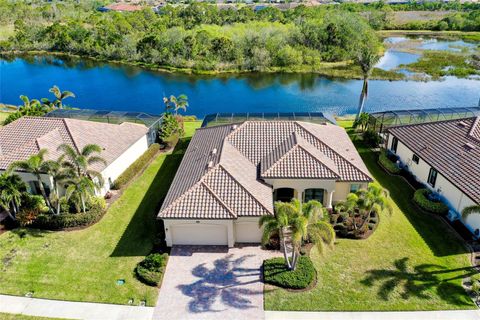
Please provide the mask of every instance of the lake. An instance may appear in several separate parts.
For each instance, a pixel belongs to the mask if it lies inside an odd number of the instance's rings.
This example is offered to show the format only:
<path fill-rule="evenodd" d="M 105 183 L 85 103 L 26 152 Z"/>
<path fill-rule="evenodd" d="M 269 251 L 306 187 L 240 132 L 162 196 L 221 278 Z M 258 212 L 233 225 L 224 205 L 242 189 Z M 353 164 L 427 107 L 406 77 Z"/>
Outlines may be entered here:
<path fill-rule="evenodd" d="M 81 62 L 51 57 L 38 57 L 34 58 L 17 58 L 10 60 L 0 60 L 0 102 L 10 104 L 20 104 L 19 95 L 24 94 L 32 98 L 50 97 L 48 90 L 54 83 L 64 90 L 73 91 L 77 97 L 66 101 L 68 105 L 79 108 L 160 113 L 163 109 L 162 96 L 172 94 L 177 95 L 184 93 L 189 96 L 190 106 L 187 113 L 202 117 L 209 113 L 220 112 L 327 112 L 340 115 L 355 113 L 362 84 L 360 80 L 332 79 L 312 74 L 262 74 L 207 76 L 162 73 L 129 66 L 101 63 L 86 60 Z M 477 106 L 480 98 L 480 81 L 476 80 L 447 77 L 440 81 L 421 82 L 411 81 L 370 81 L 370 92 L 366 107 L 367 112 L 387 110 Z M 410 63 L 416 61 L 416 57 L 402 53 L 388 50 L 379 67 L 390 70 L 402 63 Z M 436 47 L 443 46 L 441 42 L 435 42 Z"/>

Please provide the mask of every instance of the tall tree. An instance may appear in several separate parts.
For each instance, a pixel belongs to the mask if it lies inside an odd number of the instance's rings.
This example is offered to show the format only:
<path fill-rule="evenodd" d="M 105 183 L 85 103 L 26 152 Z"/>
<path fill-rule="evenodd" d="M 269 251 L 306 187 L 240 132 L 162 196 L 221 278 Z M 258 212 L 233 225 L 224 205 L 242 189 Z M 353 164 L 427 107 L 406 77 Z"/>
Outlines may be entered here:
<path fill-rule="evenodd" d="M 91 166 L 95 164 L 107 164 L 104 158 L 100 156 L 102 149 L 99 145 L 93 144 L 89 144 L 85 146 L 79 151 L 67 144 L 63 144 L 58 147 L 58 151 L 62 151 L 64 155 L 62 158 L 62 165 L 65 169 L 70 177 L 77 177 L 86 176 L 92 179 L 97 178 L 98 185 L 103 185 L 103 179 L 101 175 L 98 171 L 91 169 Z"/>
<path fill-rule="evenodd" d="M 14 162 L 10 165 L 9 170 L 13 170 L 20 169 L 24 171 L 32 174 L 36 177 L 38 184 L 39 189 L 48 207 L 52 210 L 51 204 L 46 192 L 42 179 L 42 175 L 48 171 L 47 164 L 45 158 L 47 153 L 47 149 L 41 149 L 38 153 L 31 156 L 28 159 Z"/>
<path fill-rule="evenodd" d="M 55 106 L 60 109 L 64 108 L 63 107 L 63 100 L 67 98 L 75 98 L 75 96 L 73 92 L 69 91 L 61 91 L 58 86 L 54 85 L 53 87 L 49 89 L 49 92 L 53 93 L 56 99 L 54 102 Z"/>
<path fill-rule="evenodd" d="M 66 194 L 67 199 L 70 199 L 74 201 L 77 207 L 80 205 L 83 212 L 86 212 L 86 202 L 88 198 L 95 195 L 95 191 L 97 190 L 98 186 L 92 179 L 86 176 L 75 176 L 65 181 L 67 185 Z"/>
<path fill-rule="evenodd" d="M 275 216 L 261 216 L 258 226 L 263 227 L 262 241 L 265 245 L 273 234 L 278 234 L 283 242 L 283 253 L 287 267 L 291 270 L 295 270 L 298 260 L 300 247 L 303 241 L 309 239 L 313 241 L 320 253 L 324 251 L 324 245 L 332 245 L 335 238 L 335 232 L 329 223 L 323 220 L 323 212 L 321 204 L 319 202 L 312 200 L 302 206 L 299 200 L 294 199 L 290 202 L 275 202 Z M 288 248 L 291 244 L 291 251 L 289 255 Z"/>
<path fill-rule="evenodd" d="M 52 204 L 56 204 L 56 214 L 59 215 L 60 213 L 60 194 L 59 185 L 61 182 L 65 182 L 68 177 L 67 171 L 62 167 L 63 159 L 64 156 L 61 156 L 57 161 L 49 160 L 45 162 L 45 166 L 46 172 L 51 178 L 53 182 L 52 187 L 53 191 L 50 195 L 50 200 Z"/>
<path fill-rule="evenodd" d="M 366 44 L 359 49 L 355 58 L 356 63 L 358 64 L 361 69 L 363 78 L 363 84 L 361 94 L 359 100 L 358 110 L 357 113 L 356 120 L 358 120 L 364 109 L 365 103 L 367 99 L 368 95 L 368 81 L 370 77 L 374 67 L 378 62 L 380 58 L 378 51 L 378 47 L 370 44 Z"/>

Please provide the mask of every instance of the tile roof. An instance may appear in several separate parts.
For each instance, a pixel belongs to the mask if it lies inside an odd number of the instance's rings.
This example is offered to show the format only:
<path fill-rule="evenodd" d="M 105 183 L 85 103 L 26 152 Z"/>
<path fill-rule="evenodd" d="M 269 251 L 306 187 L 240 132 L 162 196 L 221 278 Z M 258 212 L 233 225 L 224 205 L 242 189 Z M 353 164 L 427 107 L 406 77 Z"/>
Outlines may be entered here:
<path fill-rule="evenodd" d="M 64 143 L 80 150 L 87 144 L 97 144 L 103 148 L 101 155 L 106 161 L 108 166 L 129 148 L 133 144 L 148 132 L 148 128 L 142 125 L 129 123 L 123 123 L 119 125 L 73 119 L 38 117 L 23 117 L 5 126 L 0 129 L 0 170 L 6 169 L 12 162 L 26 159 L 30 156 L 37 153 L 44 148 L 48 150 L 47 159 L 56 160 L 60 155 L 56 148 Z M 102 164 L 96 164 L 93 168 L 100 171 L 106 167 Z"/>
<path fill-rule="evenodd" d="M 232 219 L 242 216 L 257 216 L 273 214 L 272 187 L 263 182 L 261 178 L 307 178 L 367 182 L 372 180 L 369 173 L 345 131 L 337 126 L 329 124 L 322 125 L 293 121 L 247 121 L 240 124 L 218 126 L 198 129 L 191 141 L 159 213 L 158 218 Z M 205 204 L 206 199 L 210 199 L 213 204 Z M 199 197 L 200 201 L 194 201 L 195 197 Z"/>
<path fill-rule="evenodd" d="M 480 204 L 480 139 L 480 129 L 479 125 L 480 121 L 480 117 L 475 118 L 468 118 L 412 125 L 393 127 L 389 128 L 388 132 L 399 139 L 405 145 L 449 180 L 453 184 L 463 192 L 475 202 Z"/>

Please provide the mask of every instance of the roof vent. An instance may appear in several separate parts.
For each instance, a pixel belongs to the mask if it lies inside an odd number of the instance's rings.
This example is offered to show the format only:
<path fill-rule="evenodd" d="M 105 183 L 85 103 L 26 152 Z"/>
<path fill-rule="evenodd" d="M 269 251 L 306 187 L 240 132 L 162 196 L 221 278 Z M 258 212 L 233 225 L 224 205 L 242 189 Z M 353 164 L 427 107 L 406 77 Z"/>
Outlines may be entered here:
<path fill-rule="evenodd" d="M 214 148 L 211 153 L 213 154 L 211 155 L 216 155 L 217 153 L 217 148 Z"/>
<path fill-rule="evenodd" d="M 460 121 L 458 124 L 458 126 L 464 128 L 468 126 L 468 124 L 463 121 Z"/>
<path fill-rule="evenodd" d="M 212 168 L 213 166 L 213 161 L 209 161 L 207 166 L 208 168 Z"/>
<path fill-rule="evenodd" d="M 232 131 L 237 129 L 238 126 L 236 124 L 232 126 L 231 129 Z"/>
<path fill-rule="evenodd" d="M 474 145 L 470 143 L 466 143 L 464 146 L 464 148 L 468 151 L 475 149 L 475 146 Z"/>

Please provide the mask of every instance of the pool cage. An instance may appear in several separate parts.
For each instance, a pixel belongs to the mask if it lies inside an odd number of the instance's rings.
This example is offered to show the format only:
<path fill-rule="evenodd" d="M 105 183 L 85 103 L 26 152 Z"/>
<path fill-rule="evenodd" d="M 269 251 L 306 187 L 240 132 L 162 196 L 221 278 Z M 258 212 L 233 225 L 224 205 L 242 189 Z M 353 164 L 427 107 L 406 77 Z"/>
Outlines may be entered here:
<path fill-rule="evenodd" d="M 208 127 L 242 122 L 247 121 L 263 121 L 286 120 L 302 121 L 316 123 L 331 123 L 336 124 L 335 119 L 330 115 L 320 112 L 290 112 L 288 113 L 216 113 L 207 115 L 202 123 L 202 127 Z"/>
<path fill-rule="evenodd" d="M 370 113 L 369 123 L 368 128 L 380 133 L 383 133 L 387 128 L 392 126 L 414 124 L 456 119 L 470 117 L 480 116 L 480 106 L 476 107 L 464 108 L 465 107 L 457 108 L 441 108 L 427 109 L 405 110 L 399 110 L 389 111 Z"/>
<path fill-rule="evenodd" d="M 141 112 L 135 112 L 113 111 L 101 110 L 79 109 L 55 109 L 44 116 L 48 117 L 63 118 L 68 118 L 100 122 L 104 122 L 112 124 L 120 124 L 124 122 L 129 122 L 143 124 L 147 127 L 153 129 L 159 129 L 161 122 L 161 115 L 154 115 Z"/>

